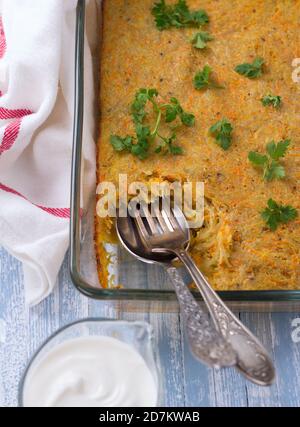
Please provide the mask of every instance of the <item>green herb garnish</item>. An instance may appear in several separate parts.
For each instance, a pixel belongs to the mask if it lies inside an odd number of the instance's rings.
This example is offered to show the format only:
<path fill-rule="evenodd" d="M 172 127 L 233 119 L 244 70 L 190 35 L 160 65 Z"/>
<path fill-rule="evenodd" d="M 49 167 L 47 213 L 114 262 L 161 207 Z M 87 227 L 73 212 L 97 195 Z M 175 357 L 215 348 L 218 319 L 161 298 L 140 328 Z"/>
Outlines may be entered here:
<path fill-rule="evenodd" d="M 196 74 L 194 78 L 194 86 L 197 90 L 201 90 L 209 88 L 213 88 L 222 89 L 225 87 L 219 85 L 212 79 L 211 78 L 211 74 L 213 71 L 211 67 L 207 65 L 205 65 L 202 70 L 197 73 Z"/>
<path fill-rule="evenodd" d="M 154 141 L 159 140 L 159 144 L 154 150 L 155 153 L 168 152 L 175 155 L 182 154 L 183 149 L 175 144 L 176 138 L 175 128 L 180 124 L 189 127 L 193 126 L 195 122 L 195 116 L 185 111 L 176 98 L 171 98 L 169 103 L 165 104 L 159 104 L 156 100 L 158 93 L 156 89 L 140 89 L 136 94 L 133 102 L 131 106 L 131 112 L 133 121 L 135 128 L 135 136 L 131 136 L 121 137 L 113 134 L 110 138 L 110 143 L 116 151 L 127 151 L 143 160 L 149 155 L 149 149 Z M 155 123 L 152 129 L 145 121 L 149 113 L 146 112 L 146 104 L 150 102 L 155 118 Z M 174 127 L 169 126 L 170 136 L 161 135 L 160 130 L 160 126 L 163 119 L 166 124 L 173 123 L 176 119 L 180 122 Z"/>
<path fill-rule="evenodd" d="M 166 148 L 171 154 L 175 155 L 179 155 L 183 154 L 183 151 L 181 147 L 173 144 L 176 139 L 176 134 L 174 133 L 170 136 L 172 137 L 167 137 L 167 138 L 160 136 L 161 141 L 162 139 L 162 144 L 158 145 L 159 146 L 155 149 L 155 153 L 158 153 L 156 154 L 163 152 L 164 148 Z"/>
<path fill-rule="evenodd" d="M 275 108 L 279 108 L 281 104 L 281 97 L 279 96 L 275 96 L 270 94 L 265 96 L 261 99 L 263 106 L 268 106 L 270 105 L 274 107 Z"/>
<path fill-rule="evenodd" d="M 173 122 L 177 117 L 178 116 L 183 124 L 186 126 L 190 127 L 194 125 L 195 123 L 195 117 L 193 114 L 185 112 L 177 99 L 173 97 L 173 98 L 170 99 L 170 104 L 165 105 L 166 112 L 165 115 L 165 121 L 168 123 Z"/>
<path fill-rule="evenodd" d="M 289 205 L 283 206 L 285 205 L 280 205 L 273 200 L 274 199 L 269 199 L 267 203 L 267 207 L 261 214 L 263 219 L 271 230 L 274 231 L 277 229 L 279 224 L 284 224 L 294 219 L 299 215 L 296 209 Z"/>
<path fill-rule="evenodd" d="M 209 20 L 207 13 L 201 9 L 197 11 L 190 11 L 186 3 L 186 0 L 178 0 L 177 4 L 171 5 L 166 4 L 165 0 L 160 0 L 153 5 L 152 12 L 153 17 L 154 15 L 156 26 L 160 31 L 174 27 L 177 28 L 194 27 L 198 28 L 202 25 L 207 24 Z"/>
<path fill-rule="evenodd" d="M 249 161 L 255 166 L 259 167 L 263 169 L 263 177 L 265 181 L 270 181 L 276 178 L 281 179 L 285 177 L 285 170 L 283 166 L 279 163 L 279 159 L 284 157 L 290 144 L 290 140 L 281 140 L 277 144 L 273 141 L 267 144 L 266 148 L 267 154 L 265 155 L 253 151 L 249 152 L 248 157 Z"/>
<path fill-rule="evenodd" d="M 223 118 L 223 119 L 217 122 L 212 126 L 210 127 L 209 132 L 215 137 L 217 144 L 225 150 L 228 150 L 231 145 L 232 141 L 232 137 L 231 134 L 233 130 L 233 128 L 230 122 L 225 118 Z"/>
<path fill-rule="evenodd" d="M 132 137 L 128 136 L 123 138 L 116 135 L 112 135 L 110 138 L 110 142 L 113 147 L 115 150 L 120 152 L 129 149 L 131 149 L 132 143 Z"/>
<path fill-rule="evenodd" d="M 258 57 L 254 59 L 254 60 L 251 64 L 249 63 L 244 63 L 239 65 L 235 67 L 235 71 L 239 74 L 244 76 L 250 79 L 253 79 L 261 76 L 262 74 L 262 67 L 264 63 L 264 59 L 260 57 Z"/>
<path fill-rule="evenodd" d="M 198 33 L 194 35 L 193 39 L 191 41 L 194 48 L 199 49 L 205 49 L 208 41 L 212 41 L 214 38 L 207 32 L 198 32 Z"/>

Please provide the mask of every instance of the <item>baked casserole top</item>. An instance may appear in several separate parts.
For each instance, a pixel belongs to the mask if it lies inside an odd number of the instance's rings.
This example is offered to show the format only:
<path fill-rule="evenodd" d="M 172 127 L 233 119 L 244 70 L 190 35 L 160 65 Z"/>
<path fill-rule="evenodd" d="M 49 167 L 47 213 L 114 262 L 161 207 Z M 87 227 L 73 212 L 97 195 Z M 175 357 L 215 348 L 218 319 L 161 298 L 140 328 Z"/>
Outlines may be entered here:
<path fill-rule="evenodd" d="M 102 48 L 101 52 L 100 135 L 98 145 L 98 182 L 107 181 L 118 183 L 119 173 L 128 174 L 128 181 L 204 181 L 206 204 L 204 227 L 193 234 L 192 255 L 217 290 L 249 289 L 295 289 L 300 287 L 300 222 L 299 217 L 272 230 L 263 221 L 261 213 L 270 198 L 283 205 L 292 205 L 296 209 L 300 208 L 299 186 L 300 172 L 300 84 L 292 80 L 294 58 L 300 58 L 300 0 L 202 0 L 187 0 L 190 10 L 205 9 L 210 21 L 201 31 L 209 31 L 213 38 L 205 49 L 194 49 L 190 41 L 198 30 L 194 28 L 171 28 L 159 32 L 152 14 L 153 0 L 105 0 L 103 4 Z M 195 115 L 195 126 L 178 128 L 177 138 L 184 154 L 179 155 L 151 153 L 144 161 L 128 152 L 116 152 L 110 142 L 111 135 L 130 135 L 135 132 L 129 109 L 139 88 L 156 88 L 159 94 L 158 101 L 164 103 L 173 97 L 177 98 L 185 110 Z M 281 164 L 286 172 L 283 179 L 264 180 L 260 168 L 253 167 L 248 158 L 250 151 L 265 154 L 268 142 L 289 140 L 290 144 Z M 96 245 L 100 271 L 108 261 L 102 247 L 103 241 L 114 240 L 112 221 L 97 219 Z M 225 117 L 232 124 L 232 144 L 226 151 L 220 147 L 209 130 L 212 125 Z M 214 79 L 223 89 L 196 90 L 192 78 L 207 65 L 211 67 Z M 237 64 L 250 63 L 259 57 L 264 59 L 263 72 L 258 78 L 249 79 L 235 71 Z M 261 98 L 268 94 L 280 95 L 282 101 L 279 109 L 264 105 Z M 101 282 L 107 283 L 102 273 Z"/>

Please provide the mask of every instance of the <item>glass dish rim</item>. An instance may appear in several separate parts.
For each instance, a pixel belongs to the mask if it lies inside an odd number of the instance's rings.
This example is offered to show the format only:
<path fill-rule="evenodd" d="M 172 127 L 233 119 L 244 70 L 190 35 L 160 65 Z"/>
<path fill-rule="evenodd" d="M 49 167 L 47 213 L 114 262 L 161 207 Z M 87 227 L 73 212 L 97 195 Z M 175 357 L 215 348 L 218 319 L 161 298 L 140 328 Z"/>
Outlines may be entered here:
<path fill-rule="evenodd" d="M 72 159 L 70 228 L 70 272 L 73 284 L 81 293 L 88 297 L 95 299 L 104 300 L 133 301 L 133 300 L 157 302 L 162 301 L 176 301 L 175 291 L 165 290 L 127 289 L 121 289 L 97 288 L 86 281 L 80 271 L 80 231 L 81 211 L 80 207 L 81 193 L 81 173 L 83 116 L 84 111 L 83 107 L 84 87 L 84 44 L 85 22 L 85 14 L 86 0 L 78 0 L 77 9 L 75 43 L 75 85 L 74 108 L 73 147 Z M 300 302 L 300 290 L 251 290 L 241 291 L 223 291 L 217 292 L 224 301 L 241 302 L 284 302 L 289 301 Z M 197 291 L 193 294 L 197 299 L 203 300 Z"/>
<path fill-rule="evenodd" d="M 61 327 L 54 332 L 43 341 L 41 345 L 34 351 L 26 365 L 22 374 L 18 387 L 18 407 L 23 407 L 23 390 L 27 375 L 30 369 L 36 358 L 47 344 L 53 340 L 57 336 L 66 330 L 74 326 L 86 323 L 90 323 L 97 322 L 106 323 L 115 322 L 127 325 L 142 325 L 148 328 L 150 335 L 153 340 L 153 328 L 151 324 L 146 321 L 140 320 L 127 320 L 110 318 L 96 317 L 88 317 L 86 318 L 80 319 L 69 323 Z M 155 362 L 157 366 L 157 361 L 155 357 Z M 158 371 L 160 368 L 158 365 L 157 367 Z"/>

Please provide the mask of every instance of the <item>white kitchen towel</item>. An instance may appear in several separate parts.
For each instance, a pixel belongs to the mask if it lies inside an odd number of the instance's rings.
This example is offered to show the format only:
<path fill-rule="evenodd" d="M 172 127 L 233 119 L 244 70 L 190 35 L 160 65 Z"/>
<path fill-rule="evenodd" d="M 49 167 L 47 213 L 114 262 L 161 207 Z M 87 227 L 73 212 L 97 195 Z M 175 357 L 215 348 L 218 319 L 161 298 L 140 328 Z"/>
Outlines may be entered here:
<path fill-rule="evenodd" d="M 0 245 L 4 246 L 10 253 L 23 262 L 24 272 L 26 302 L 31 305 L 37 304 L 52 291 L 69 242 L 70 185 L 74 91 L 74 66 L 76 7 L 78 0 L 3 0 L 0 5 L 1 20 L 0 25 Z M 93 189 L 95 168 L 93 107 L 94 95 L 91 54 L 86 41 L 86 68 L 84 146 L 84 156 L 83 209 Z"/>

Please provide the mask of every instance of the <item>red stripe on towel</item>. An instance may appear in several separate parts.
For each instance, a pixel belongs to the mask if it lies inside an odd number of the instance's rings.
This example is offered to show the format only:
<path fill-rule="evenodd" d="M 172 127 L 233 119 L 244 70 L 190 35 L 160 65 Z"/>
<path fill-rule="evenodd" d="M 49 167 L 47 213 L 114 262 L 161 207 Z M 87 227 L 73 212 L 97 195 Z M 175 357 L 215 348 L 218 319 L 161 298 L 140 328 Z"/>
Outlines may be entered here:
<path fill-rule="evenodd" d="M 10 149 L 12 147 L 16 140 L 19 134 L 21 123 L 21 119 L 18 119 L 8 124 L 4 132 L 2 143 L 0 146 L 0 156 L 6 151 Z"/>
<path fill-rule="evenodd" d="M 13 145 L 17 139 L 19 134 L 22 120 L 25 117 L 33 113 L 27 109 L 18 109 L 12 110 L 4 108 L 0 108 L 0 119 L 10 119 L 14 118 L 15 120 L 7 125 L 5 129 L 4 134 L 0 148 L 0 156 L 6 151 L 10 149 Z"/>
<path fill-rule="evenodd" d="M 32 114 L 32 111 L 28 109 L 10 109 L 2 107 L 0 107 L 0 119 L 3 120 L 13 119 L 22 118 L 24 117 Z"/>
<path fill-rule="evenodd" d="M 54 208 L 46 207 L 30 202 L 27 198 L 17 191 L 4 185 L 0 183 L 0 190 L 16 195 L 24 199 L 35 206 L 52 215 L 60 218 L 64 218 L 69 219 L 70 217 L 70 209 L 68 208 Z"/>
<path fill-rule="evenodd" d="M 2 142 L 0 146 L 0 156 L 5 151 L 9 150 L 13 145 L 19 135 L 22 118 L 31 114 L 32 114 L 32 111 L 25 109 L 18 109 L 12 110 L 4 108 L 0 108 L 0 119 L 6 120 L 11 119 L 16 119 L 7 125 L 4 134 Z M 70 218 L 70 208 L 54 208 L 42 206 L 31 202 L 23 195 L 17 191 L 5 185 L 0 183 L 0 190 L 20 197 L 27 201 L 38 208 L 56 217 L 68 219 Z M 4 57 L 7 47 L 6 39 L 3 24 L 2 18 L 0 15 L 0 60 Z M 0 97 L 4 94 L 0 91 Z M 82 216 L 82 210 L 81 213 Z"/>
<path fill-rule="evenodd" d="M 2 17 L 0 17 L 0 58 L 1 60 L 4 56 L 6 51 L 6 38 L 5 36 L 3 24 Z"/>
<path fill-rule="evenodd" d="M 28 109 L 16 109 L 0 108 L 0 120 L 6 120 L 15 119 L 13 122 L 8 124 L 5 129 L 4 134 L 2 141 L 0 145 L 0 155 L 11 148 L 15 142 L 18 136 L 20 131 L 21 121 L 22 118 L 33 113 Z M 2 17 L 0 15 L 0 60 L 4 57 L 6 50 L 7 46 L 6 42 L 6 38 L 4 30 Z M 0 97 L 4 94 L 0 91 Z"/>

